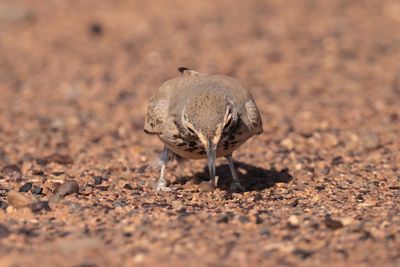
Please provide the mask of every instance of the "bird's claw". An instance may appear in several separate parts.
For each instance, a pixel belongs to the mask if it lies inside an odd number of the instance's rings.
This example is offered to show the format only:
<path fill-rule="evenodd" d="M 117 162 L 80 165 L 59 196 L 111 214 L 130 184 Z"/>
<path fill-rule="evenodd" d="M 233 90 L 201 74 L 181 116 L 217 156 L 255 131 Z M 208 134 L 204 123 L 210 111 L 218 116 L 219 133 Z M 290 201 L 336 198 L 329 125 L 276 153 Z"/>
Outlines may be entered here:
<path fill-rule="evenodd" d="M 164 181 L 160 181 L 157 183 L 156 190 L 158 192 L 169 192 L 173 190 L 169 187 L 167 185 L 165 181 L 164 179 Z"/>
<path fill-rule="evenodd" d="M 213 190 L 217 188 L 218 184 L 219 177 L 217 176 L 215 176 L 213 180 L 212 178 L 209 183 L 210 190 Z"/>

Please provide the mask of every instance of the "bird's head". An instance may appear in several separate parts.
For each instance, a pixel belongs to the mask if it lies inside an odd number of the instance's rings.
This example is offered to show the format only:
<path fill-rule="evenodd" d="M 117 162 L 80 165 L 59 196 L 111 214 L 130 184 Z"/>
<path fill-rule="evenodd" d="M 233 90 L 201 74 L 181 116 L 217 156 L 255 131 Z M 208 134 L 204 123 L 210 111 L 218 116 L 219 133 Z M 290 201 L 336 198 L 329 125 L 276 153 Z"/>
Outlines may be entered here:
<path fill-rule="evenodd" d="M 232 125 L 236 125 L 238 118 L 238 113 L 236 108 L 232 101 L 222 92 L 217 90 L 200 90 L 187 99 L 182 114 L 182 124 L 187 132 L 197 137 L 199 145 L 202 145 L 207 153 L 208 163 L 211 181 L 215 180 L 215 161 L 217 148 L 223 134 L 232 129 Z"/>

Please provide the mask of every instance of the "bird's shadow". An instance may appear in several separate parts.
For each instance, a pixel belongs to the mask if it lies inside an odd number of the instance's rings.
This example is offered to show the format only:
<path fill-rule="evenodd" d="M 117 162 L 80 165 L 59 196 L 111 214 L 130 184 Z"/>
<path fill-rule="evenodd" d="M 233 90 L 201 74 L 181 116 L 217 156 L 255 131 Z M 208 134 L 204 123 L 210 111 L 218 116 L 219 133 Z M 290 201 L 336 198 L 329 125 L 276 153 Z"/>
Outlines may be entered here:
<path fill-rule="evenodd" d="M 236 161 L 235 166 L 236 170 L 242 185 L 246 191 L 260 191 L 266 188 L 272 187 L 277 183 L 289 183 L 294 177 L 289 173 L 288 169 L 286 169 L 279 171 L 273 168 L 271 169 L 266 169 L 259 167 L 254 166 L 246 163 Z M 228 191 L 232 180 L 232 176 L 228 164 L 222 164 L 216 168 L 216 172 L 219 178 L 218 181 L 218 188 Z M 209 174 L 208 169 L 206 166 L 203 171 L 195 173 L 191 177 L 187 177 L 196 181 L 196 180 L 200 182 L 205 180 L 209 180 Z"/>

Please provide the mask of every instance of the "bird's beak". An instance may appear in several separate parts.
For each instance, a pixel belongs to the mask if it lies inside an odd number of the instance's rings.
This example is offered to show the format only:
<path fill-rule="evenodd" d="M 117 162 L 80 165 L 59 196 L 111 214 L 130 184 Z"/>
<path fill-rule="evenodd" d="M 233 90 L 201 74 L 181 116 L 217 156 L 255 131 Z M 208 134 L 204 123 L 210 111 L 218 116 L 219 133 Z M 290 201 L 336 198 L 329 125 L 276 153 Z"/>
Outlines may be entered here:
<path fill-rule="evenodd" d="M 215 174 L 216 173 L 215 169 L 216 151 L 216 146 L 214 145 L 213 144 L 211 140 L 209 139 L 207 142 L 207 152 L 208 164 L 210 176 L 210 182 L 213 187 L 216 187 L 216 183 Z"/>

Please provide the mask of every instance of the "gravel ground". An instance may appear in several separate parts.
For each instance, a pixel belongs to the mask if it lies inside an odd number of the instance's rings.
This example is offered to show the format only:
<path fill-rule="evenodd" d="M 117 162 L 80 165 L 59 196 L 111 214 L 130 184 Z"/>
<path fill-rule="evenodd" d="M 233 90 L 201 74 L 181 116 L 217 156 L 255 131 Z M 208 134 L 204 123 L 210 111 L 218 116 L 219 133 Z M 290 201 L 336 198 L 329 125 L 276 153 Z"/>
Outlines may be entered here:
<path fill-rule="evenodd" d="M 0 4 L 0 266 L 268 266 L 400 266 L 400 141 L 400 4 L 397 0 L 333 1 L 292 0 L 250 1 L 132 1 L 124 0 L 24 1 L 2 0 Z M 152 189 L 159 173 L 144 171 L 162 149 L 159 140 L 143 133 L 144 116 L 148 98 L 162 82 L 177 75 L 178 66 L 187 66 L 203 72 L 227 74 L 237 78 L 253 92 L 264 121 L 264 133 L 248 141 L 234 155 L 246 192 L 230 194 L 226 189 L 230 181 L 229 169 L 225 160 L 219 160 L 217 172 L 221 178 L 220 187 L 211 193 L 206 188 L 208 174 L 204 161 L 187 161 L 181 179 L 175 164 L 169 165 L 167 177 L 173 189 L 172 193 L 156 194 Z"/>

